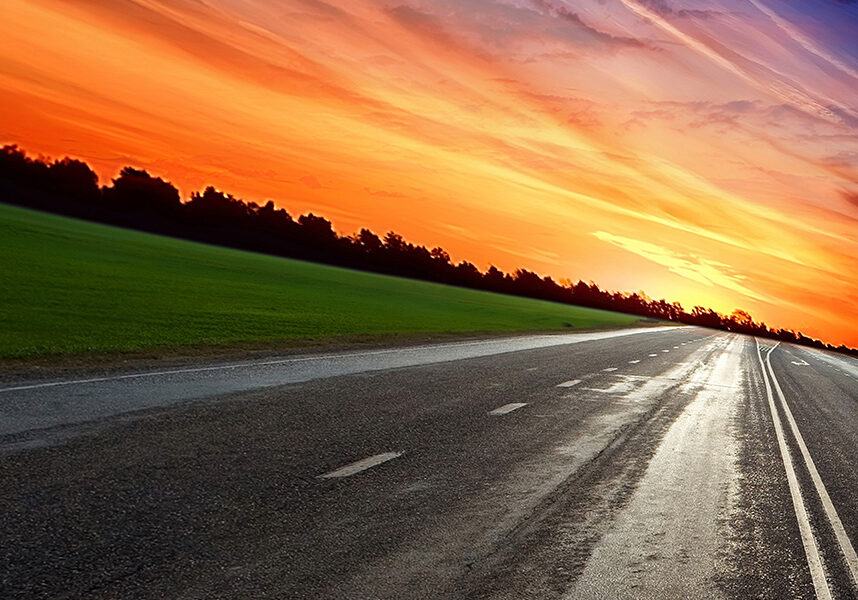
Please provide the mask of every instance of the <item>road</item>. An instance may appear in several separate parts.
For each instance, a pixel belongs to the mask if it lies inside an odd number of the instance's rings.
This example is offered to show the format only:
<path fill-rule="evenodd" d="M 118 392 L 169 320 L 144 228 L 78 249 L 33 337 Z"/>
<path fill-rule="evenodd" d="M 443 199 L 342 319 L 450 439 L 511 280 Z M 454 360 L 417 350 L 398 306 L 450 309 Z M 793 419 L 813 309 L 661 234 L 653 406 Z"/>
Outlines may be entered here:
<path fill-rule="evenodd" d="M 533 598 L 858 598 L 858 563 L 853 546 L 858 531 L 858 361 L 819 351 L 703 329 L 671 327 L 493 340 L 161 370 L 56 381 L 16 382 L 0 389 L 0 598 L 417 598 L 510 599 Z"/>

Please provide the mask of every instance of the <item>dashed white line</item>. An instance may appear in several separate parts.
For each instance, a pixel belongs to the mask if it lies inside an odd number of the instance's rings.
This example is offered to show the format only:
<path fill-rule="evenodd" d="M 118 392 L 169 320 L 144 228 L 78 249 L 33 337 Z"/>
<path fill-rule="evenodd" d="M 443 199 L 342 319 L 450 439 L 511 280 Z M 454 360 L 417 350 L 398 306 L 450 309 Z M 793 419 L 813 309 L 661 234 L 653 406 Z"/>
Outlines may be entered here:
<path fill-rule="evenodd" d="M 616 367 L 611 367 L 603 369 L 603 371 L 608 372 L 610 372 L 618 370 L 618 368 Z"/>
<path fill-rule="evenodd" d="M 665 349 L 661 351 L 664 353 L 669 353 L 670 351 L 669 349 Z"/>
<path fill-rule="evenodd" d="M 655 353 L 654 353 L 652 353 L 647 356 L 651 357 L 655 357 L 659 355 Z"/>
<path fill-rule="evenodd" d="M 317 476 L 318 479 L 340 478 L 347 477 L 368 469 L 401 456 L 404 452 L 386 452 L 388 453 L 377 454 L 349 464 L 328 473 Z"/>
<path fill-rule="evenodd" d="M 453 348 L 461 346 L 487 346 L 497 342 L 494 340 L 480 340 L 476 341 L 454 342 L 444 344 L 416 346 L 399 349 L 387 349 L 337 354 L 323 354 L 315 356 L 310 356 L 218 365 L 204 367 L 184 368 L 80 379 L 49 382 L 8 387 L 0 387 L 0 393 L 19 391 L 42 388 L 110 381 L 153 377 L 166 375 L 207 372 L 211 371 L 226 370 L 314 361 L 325 361 L 337 358 L 362 357 L 396 353 Z M 618 332 L 603 334 L 609 338 L 646 332 L 648 333 L 666 331 L 672 327 L 662 328 L 619 330 Z M 600 336 L 594 339 L 606 339 Z M 577 340 L 569 343 L 579 343 Z"/>
<path fill-rule="evenodd" d="M 638 359 L 634 360 L 627 361 L 630 363 L 628 364 L 636 364 L 640 362 L 640 360 Z"/>
<path fill-rule="evenodd" d="M 582 381 L 578 379 L 573 379 L 575 380 L 571 380 L 563 382 L 557 385 L 556 387 L 572 387 L 580 383 Z"/>
<path fill-rule="evenodd" d="M 511 412 L 521 408 L 527 405 L 527 403 L 509 403 L 488 412 L 488 414 L 493 415 L 503 415 Z"/>
<path fill-rule="evenodd" d="M 830 600 L 832 597 L 826 581 L 821 559 L 816 541 L 813 535 L 801 492 L 801 488 L 795 472 L 790 451 L 785 439 L 782 426 L 777 413 L 770 383 L 760 351 L 759 341 L 757 341 L 756 348 L 763 375 L 770 412 L 772 417 L 778 444 L 786 472 L 791 497 L 798 524 L 801 537 L 817 598 L 821 600 Z"/>
<path fill-rule="evenodd" d="M 676 349 L 679 349 L 679 346 L 675 346 L 672 348 Z"/>

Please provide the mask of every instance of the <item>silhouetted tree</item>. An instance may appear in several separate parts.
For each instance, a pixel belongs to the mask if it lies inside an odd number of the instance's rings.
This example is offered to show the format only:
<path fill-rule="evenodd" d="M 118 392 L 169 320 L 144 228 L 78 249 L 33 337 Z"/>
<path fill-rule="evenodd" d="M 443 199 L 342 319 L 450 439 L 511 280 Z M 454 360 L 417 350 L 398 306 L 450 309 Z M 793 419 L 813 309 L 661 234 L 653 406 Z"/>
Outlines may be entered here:
<path fill-rule="evenodd" d="M 137 169 L 130 167 L 124 167 L 118 177 L 114 179 L 112 187 L 105 188 L 103 192 L 105 201 L 111 204 L 120 210 L 131 210 L 172 215 L 177 212 L 181 205 L 178 190 L 171 184 L 158 177 L 153 177 L 144 170 Z"/>
<path fill-rule="evenodd" d="M 0 148 L 0 197 L 3 201 L 64 214 L 190 239 L 284 256 L 288 256 L 504 293 L 625 312 L 638 315 L 733 331 L 833 350 L 858 357 L 858 350 L 842 346 L 834 347 L 791 330 L 771 329 L 764 323 L 757 323 L 747 311 L 736 309 L 729 317 L 698 305 L 687 313 L 679 303 L 651 299 L 642 293 L 626 294 L 601 290 L 595 283 L 560 281 L 522 268 L 509 275 L 492 265 L 483 273 L 468 260 L 455 264 L 447 251 L 440 247 L 428 248 L 407 242 L 399 233 L 388 231 L 383 239 L 365 227 L 353 236 L 339 236 L 329 220 L 311 213 L 299 216 L 297 222 L 285 209 L 278 209 L 270 199 L 263 206 L 242 200 L 209 185 L 200 193 L 194 192 L 186 203 L 182 203 L 177 189 L 170 183 L 143 170 L 130 167 L 123 168 L 110 186 L 99 188 L 97 175 L 85 162 L 69 158 L 53 161 L 43 158 L 31 158 L 17 146 L 7 145 Z"/>
<path fill-rule="evenodd" d="M 313 240 L 322 243 L 332 243 L 338 238 L 333 229 L 331 222 L 322 217 L 309 213 L 309 214 L 300 216 L 298 222 L 301 226 L 302 235 L 309 240 Z"/>
<path fill-rule="evenodd" d="M 359 231 L 358 240 L 364 250 L 371 254 L 378 254 L 385 247 L 382 241 L 374 232 L 364 228 Z"/>
<path fill-rule="evenodd" d="M 253 212 L 248 205 L 230 195 L 220 191 L 209 185 L 202 193 L 192 193 L 190 200 L 185 206 L 186 212 L 191 216 L 204 222 L 213 223 L 227 223 L 246 224 Z"/>
<path fill-rule="evenodd" d="M 48 168 L 48 185 L 53 192 L 79 201 L 93 203 L 99 200 L 100 193 L 97 174 L 84 162 L 66 157 L 51 164 Z"/>

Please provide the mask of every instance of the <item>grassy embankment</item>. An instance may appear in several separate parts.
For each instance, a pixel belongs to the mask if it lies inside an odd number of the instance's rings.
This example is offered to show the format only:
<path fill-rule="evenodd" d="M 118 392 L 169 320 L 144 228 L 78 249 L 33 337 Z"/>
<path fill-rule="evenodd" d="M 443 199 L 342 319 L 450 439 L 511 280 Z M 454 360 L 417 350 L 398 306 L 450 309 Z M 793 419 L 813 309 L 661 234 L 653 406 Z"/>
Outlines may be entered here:
<path fill-rule="evenodd" d="M 141 351 L 156 349 L 286 342 L 398 334 L 543 330 L 628 325 L 638 321 L 638 317 L 361 272 L 199 244 L 60 217 L 0 204 L 0 358 L 25 358 L 38 356 Z"/>

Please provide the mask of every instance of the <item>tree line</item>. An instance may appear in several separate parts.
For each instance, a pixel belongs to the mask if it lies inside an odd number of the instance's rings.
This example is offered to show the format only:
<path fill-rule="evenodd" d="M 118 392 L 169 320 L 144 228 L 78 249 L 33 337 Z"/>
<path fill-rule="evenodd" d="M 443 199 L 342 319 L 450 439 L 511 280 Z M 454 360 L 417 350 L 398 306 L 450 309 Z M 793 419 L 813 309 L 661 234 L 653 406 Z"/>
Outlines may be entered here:
<path fill-rule="evenodd" d="M 561 283 L 523 268 L 508 274 L 493 266 L 483 271 L 469 261 L 454 262 L 444 248 L 414 245 L 392 230 L 381 237 L 365 227 L 353 235 L 339 235 L 326 218 L 309 213 L 296 218 L 270 201 L 263 205 L 247 202 L 209 186 L 183 203 L 176 186 L 141 169 L 125 166 L 109 185 L 100 186 L 97 175 L 86 162 L 66 157 L 56 160 L 31 156 L 14 144 L 0 148 L 0 199 L 8 203 L 78 218 L 206 243 L 500 293 L 552 301 L 737 332 L 836 351 L 858 357 L 858 350 L 844 346 L 835 347 L 792 330 L 771 328 L 740 309 L 727 316 L 700 305 L 686 311 L 678 302 L 650 299 L 645 294 L 601 290 L 594 282 Z"/>

